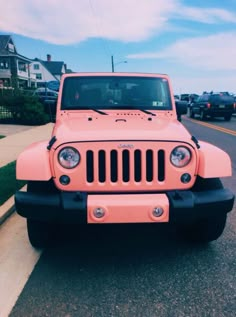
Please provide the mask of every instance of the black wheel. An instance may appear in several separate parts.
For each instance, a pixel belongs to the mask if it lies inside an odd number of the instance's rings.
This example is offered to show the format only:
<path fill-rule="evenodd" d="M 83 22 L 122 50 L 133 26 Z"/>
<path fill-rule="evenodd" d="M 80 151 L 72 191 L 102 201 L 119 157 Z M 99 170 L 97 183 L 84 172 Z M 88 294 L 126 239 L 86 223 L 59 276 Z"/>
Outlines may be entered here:
<path fill-rule="evenodd" d="M 224 116 L 225 121 L 230 121 L 232 116 L 231 114 L 228 114 Z"/>
<path fill-rule="evenodd" d="M 195 221 L 194 223 L 182 226 L 181 227 L 182 233 L 184 237 L 191 241 L 196 242 L 205 243 L 213 241 L 219 238 L 223 232 L 225 227 L 227 217 L 227 213 L 222 212 L 221 214 L 217 213 L 212 213 L 212 216 L 207 216 L 203 218 L 203 217 Z M 217 178 L 204 179 L 198 176 L 194 186 L 192 189 L 193 192 L 198 192 L 208 190 L 222 189 L 223 187 L 221 180 Z"/>
<path fill-rule="evenodd" d="M 195 116 L 194 112 L 193 111 L 192 107 L 188 107 L 188 115 L 190 118 L 194 118 Z"/>
<path fill-rule="evenodd" d="M 214 215 L 211 217 L 200 219 L 196 222 L 192 224 L 187 227 L 185 227 L 184 234 L 187 239 L 194 242 L 205 243 L 207 243 L 215 240 L 219 238 L 222 234 L 224 230 L 226 222 L 227 217 L 226 213 L 224 214 L 218 215 Z"/>
<path fill-rule="evenodd" d="M 27 227 L 29 240 L 32 246 L 36 248 L 42 248 L 46 247 L 50 244 L 51 240 L 52 233 L 52 229 L 50 224 L 42 222 L 29 219 L 27 219 Z"/>
<path fill-rule="evenodd" d="M 200 112 L 200 118 L 202 121 L 206 120 L 206 115 L 203 109 L 201 109 Z"/>
<path fill-rule="evenodd" d="M 55 225 L 50 223 L 45 222 L 31 219 L 27 218 L 27 227 L 29 240 L 32 246 L 36 248 L 41 248 L 49 246 L 51 242 L 51 237 L 53 236 L 54 228 L 55 230 Z M 53 192 L 57 191 L 57 190 L 52 180 L 51 180 L 47 182 L 43 181 L 29 181 L 27 185 L 27 190 L 28 192 L 39 193 L 44 193 Z"/>

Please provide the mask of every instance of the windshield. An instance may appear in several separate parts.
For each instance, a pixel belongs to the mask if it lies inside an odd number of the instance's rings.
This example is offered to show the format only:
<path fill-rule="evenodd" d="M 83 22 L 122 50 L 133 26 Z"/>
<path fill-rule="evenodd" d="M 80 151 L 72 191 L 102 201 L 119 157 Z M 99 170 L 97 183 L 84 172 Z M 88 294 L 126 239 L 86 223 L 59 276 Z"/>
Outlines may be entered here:
<path fill-rule="evenodd" d="M 61 110 L 98 109 L 139 109 L 162 110 L 168 110 L 172 109 L 171 104 L 171 99 L 167 80 L 163 78 L 136 77 L 118 76 L 94 76 L 82 77 L 69 77 L 65 79 L 63 87 Z"/>
<path fill-rule="evenodd" d="M 234 103 L 234 98 L 232 96 L 224 94 L 216 94 L 214 95 L 215 94 L 211 95 L 210 100 L 211 102 L 218 103 Z"/>

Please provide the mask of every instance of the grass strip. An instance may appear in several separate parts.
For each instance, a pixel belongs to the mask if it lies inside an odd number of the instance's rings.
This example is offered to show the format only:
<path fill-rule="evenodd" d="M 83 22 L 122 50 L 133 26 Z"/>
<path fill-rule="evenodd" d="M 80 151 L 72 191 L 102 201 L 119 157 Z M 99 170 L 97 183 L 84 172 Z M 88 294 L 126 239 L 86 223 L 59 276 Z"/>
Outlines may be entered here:
<path fill-rule="evenodd" d="M 16 180 L 16 161 L 14 161 L 0 168 L 0 206 L 8 199 L 13 195 L 14 195 L 16 191 L 25 185 L 26 183 L 27 182 L 23 181 Z"/>

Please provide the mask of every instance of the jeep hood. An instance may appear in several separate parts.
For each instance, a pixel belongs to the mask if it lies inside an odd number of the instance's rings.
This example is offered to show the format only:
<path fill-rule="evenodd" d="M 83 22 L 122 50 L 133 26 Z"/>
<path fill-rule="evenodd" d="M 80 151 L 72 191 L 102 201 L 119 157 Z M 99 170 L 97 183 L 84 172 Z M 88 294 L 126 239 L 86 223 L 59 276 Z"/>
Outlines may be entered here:
<path fill-rule="evenodd" d="M 56 123 L 53 131 L 53 135 L 56 136 L 57 141 L 55 146 L 64 143 L 82 141 L 92 141 L 115 140 L 144 140 L 183 141 L 190 142 L 191 136 L 185 128 L 177 119 L 172 117 L 173 116 L 161 115 L 154 116 L 143 114 L 138 116 L 135 112 L 130 115 L 99 115 L 78 117 L 74 116 L 66 117 Z"/>

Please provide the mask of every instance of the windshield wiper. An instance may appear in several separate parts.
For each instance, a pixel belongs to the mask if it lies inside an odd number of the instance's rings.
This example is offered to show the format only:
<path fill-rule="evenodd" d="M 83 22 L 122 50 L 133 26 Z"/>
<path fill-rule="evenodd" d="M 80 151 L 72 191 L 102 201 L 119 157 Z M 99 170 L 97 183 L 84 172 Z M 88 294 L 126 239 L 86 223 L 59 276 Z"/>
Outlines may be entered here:
<path fill-rule="evenodd" d="M 115 105 L 115 107 L 113 108 L 108 108 L 111 110 L 137 110 L 150 115 L 155 116 L 156 116 L 156 114 L 147 110 L 138 108 L 134 106 L 126 105 Z"/>
<path fill-rule="evenodd" d="M 147 114 L 149 114 L 153 116 L 156 116 L 156 114 L 144 109 L 136 109 Z"/>
<path fill-rule="evenodd" d="M 86 108 L 86 109 L 95 111 L 96 112 L 102 115 L 108 115 L 108 114 L 98 109 L 92 108 Z"/>

